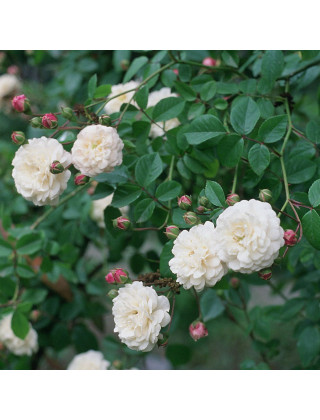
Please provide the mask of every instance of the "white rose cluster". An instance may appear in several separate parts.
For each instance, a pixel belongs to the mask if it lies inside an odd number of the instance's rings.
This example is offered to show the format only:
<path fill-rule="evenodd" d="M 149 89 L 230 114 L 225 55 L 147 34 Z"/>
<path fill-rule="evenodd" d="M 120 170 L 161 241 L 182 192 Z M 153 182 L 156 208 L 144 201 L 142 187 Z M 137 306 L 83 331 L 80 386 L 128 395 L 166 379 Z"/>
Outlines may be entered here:
<path fill-rule="evenodd" d="M 0 321 L 0 341 L 9 351 L 18 356 L 26 355 L 30 356 L 34 353 L 38 351 L 38 339 L 37 332 L 30 326 L 27 336 L 23 339 L 18 338 L 14 333 L 11 327 L 11 323 L 13 314 L 12 313 L 3 317 Z"/>
<path fill-rule="evenodd" d="M 110 362 L 104 359 L 104 355 L 99 351 L 89 350 L 89 351 L 76 355 L 72 360 L 68 366 L 66 370 L 106 370 L 110 366 Z"/>
<path fill-rule="evenodd" d="M 112 97 L 116 95 L 120 95 L 115 98 L 111 100 L 105 105 L 105 109 L 106 113 L 111 114 L 119 112 L 122 104 L 131 102 L 134 106 L 135 103 L 131 100 L 135 93 L 135 91 L 133 90 L 130 92 L 124 93 L 128 90 L 135 89 L 139 86 L 139 82 L 131 81 L 124 84 L 120 84 L 112 86 L 112 90 L 107 99 Z"/>
<path fill-rule="evenodd" d="M 115 327 L 114 331 L 119 333 L 119 339 L 131 349 L 146 352 L 152 350 L 159 338 L 161 328 L 166 326 L 170 321 L 170 314 L 169 316 L 170 304 L 166 296 L 158 296 L 154 289 L 151 287 L 144 286 L 142 282 L 135 281 L 131 284 L 127 284 L 119 290 L 118 296 L 113 299 L 113 305 L 112 312 L 114 317 Z"/>
<path fill-rule="evenodd" d="M 65 167 L 69 166 L 72 160 L 70 153 L 65 151 L 60 143 L 56 139 L 50 138 L 42 137 L 28 140 L 28 143 L 23 145 L 18 149 L 12 162 L 13 167 L 12 175 L 14 179 L 17 191 L 27 200 L 32 202 L 38 206 L 58 204 L 59 197 L 67 187 L 67 183 L 72 173 L 68 169 L 59 174 L 51 174 L 50 167 L 53 161 L 57 160 Z"/>
<path fill-rule="evenodd" d="M 167 131 L 176 127 L 181 124 L 177 118 L 173 118 L 164 122 L 158 122 L 157 124 L 151 123 L 150 138 L 154 138 L 162 136 L 165 134 L 164 130 Z M 165 87 L 157 91 L 150 93 L 148 100 L 148 108 L 153 107 L 159 102 L 163 99 L 171 97 L 176 97 L 179 95 L 172 93 L 170 88 Z"/>
<path fill-rule="evenodd" d="M 212 286 L 225 275 L 228 269 L 238 272 L 250 274 L 271 266 L 279 254 L 279 250 L 284 244 L 284 232 L 280 225 L 280 221 L 269 204 L 254 199 L 241 201 L 226 209 L 217 219 L 216 228 L 210 221 L 202 225 L 195 226 L 188 231 L 182 231 L 175 241 L 172 251 L 174 257 L 169 262 L 171 271 L 177 275 L 177 280 L 186 290 L 194 286 L 199 292 L 206 286 Z"/>
<path fill-rule="evenodd" d="M 122 161 L 122 150 L 124 145 L 118 134 L 116 129 L 112 127 L 108 127 L 101 125 L 91 125 L 80 131 L 74 144 L 71 151 L 73 165 L 83 174 L 87 176 L 92 177 L 105 172 L 111 172 L 115 166 L 121 165 Z"/>

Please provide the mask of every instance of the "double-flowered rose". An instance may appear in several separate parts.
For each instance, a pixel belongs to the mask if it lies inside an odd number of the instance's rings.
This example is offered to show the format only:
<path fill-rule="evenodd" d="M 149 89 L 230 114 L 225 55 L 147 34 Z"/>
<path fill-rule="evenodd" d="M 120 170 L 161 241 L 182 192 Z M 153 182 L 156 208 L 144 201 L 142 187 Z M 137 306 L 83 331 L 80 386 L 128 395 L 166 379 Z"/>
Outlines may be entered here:
<path fill-rule="evenodd" d="M 120 95 L 112 99 L 106 104 L 104 109 L 108 114 L 112 114 L 120 111 L 122 104 L 131 102 L 131 104 L 135 104 L 131 100 L 135 93 L 135 89 L 138 87 L 139 83 L 134 81 L 129 82 L 124 84 L 120 84 L 112 86 L 111 92 L 107 99 L 115 96 Z M 129 90 L 131 92 L 125 92 Z"/>
<path fill-rule="evenodd" d="M 110 362 L 104 359 L 103 354 L 98 351 L 90 350 L 86 352 L 76 355 L 70 363 L 67 368 L 67 370 L 106 370 L 110 366 Z"/>

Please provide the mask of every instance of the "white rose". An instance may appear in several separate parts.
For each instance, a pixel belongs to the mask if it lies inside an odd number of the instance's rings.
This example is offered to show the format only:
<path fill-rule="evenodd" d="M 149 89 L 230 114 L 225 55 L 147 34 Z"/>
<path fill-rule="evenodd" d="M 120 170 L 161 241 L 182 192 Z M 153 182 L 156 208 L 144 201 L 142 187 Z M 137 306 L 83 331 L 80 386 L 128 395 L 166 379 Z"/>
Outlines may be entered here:
<path fill-rule="evenodd" d="M 14 93 L 20 89 L 21 88 L 21 84 L 19 80 L 15 75 L 9 74 L 5 74 L 1 76 L 0 77 L 0 100 L 5 97 Z"/>
<path fill-rule="evenodd" d="M 161 328 L 166 326 L 170 320 L 169 312 L 170 308 L 169 300 L 164 296 L 158 296 L 153 288 L 144 286 L 142 282 L 135 281 L 131 284 L 127 284 L 119 290 L 118 296 L 113 299 L 113 305 L 112 312 L 114 317 L 115 327 L 114 331 L 119 333 L 119 337 L 130 349 L 144 351 L 144 352 L 152 350 L 158 340 Z"/>
<path fill-rule="evenodd" d="M 104 359 L 103 354 L 98 351 L 90 350 L 86 352 L 76 355 L 72 360 L 68 366 L 66 370 L 106 370 L 110 366 L 110 362 Z"/>
<path fill-rule="evenodd" d="M 122 150 L 124 145 L 118 134 L 116 129 L 112 127 L 108 127 L 100 125 L 91 125 L 80 131 L 71 151 L 72 155 L 72 163 L 81 173 L 87 176 L 92 177 L 104 172 L 111 172 L 115 166 L 121 165 L 122 161 Z"/>
<path fill-rule="evenodd" d="M 58 160 L 65 168 L 71 164 L 71 154 L 63 149 L 63 146 L 55 139 L 51 138 L 41 137 L 28 140 L 28 144 L 20 146 L 16 153 L 12 163 L 14 167 L 12 173 L 15 183 L 17 191 L 26 199 L 39 206 L 48 205 L 55 205 L 59 202 L 59 197 L 67 187 L 67 183 L 71 175 L 70 171 L 66 170 L 60 174 L 52 174 L 50 171 L 50 166 L 53 161 Z"/>
<path fill-rule="evenodd" d="M 104 213 L 105 209 L 111 204 L 113 198 L 113 194 L 98 200 L 94 200 L 92 201 L 92 205 L 90 215 L 93 221 L 95 221 L 100 228 L 105 228 Z M 119 209 L 123 215 L 127 213 L 129 208 L 130 207 L 126 206 Z"/>
<path fill-rule="evenodd" d="M 123 93 L 123 94 L 109 101 L 105 106 L 105 110 L 108 115 L 112 114 L 120 111 L 121 105 L 125 103 L 129 103 L 136 91 L 132 91 L 127 93 Z M 127 91 L 133 89 L 135 89 L 139 86 L 139 82 L 131 81 L 124 84 L 120 84 L 112 86 L 111 92 L 108 97 L 109 98 Z M 132 100 L 130 104 L 135 104 Z"/>
<path fill-rule="evenodd" d="M 243 200 L 228 208 L 219 216 L 217 220 L 216 233 L 218 234 L 219 250 L 219 257 L 227 264 L 230 269 L 243 273 L 252 273 L 271 266 L 274 261 L 277 257 L 280 249 L 284 244 L 283 236 L 284 232 L 280 225 L 280 221 L 276 214 L 272 209 L 269 203 L 262 202 L 257 200 L 252 199 L 249 201 Z"/>
<path fill-rule="evenodd" d="M 151 124 L 150 137 L 153 138 L 162 136 L 165 134 L 164 130 L 167 131 L 176 127 L 181 124 L 177 118 L 174 118 L 164 122 L 159 122 L 156 124 Z M 157 91 L 150 93 L 148 100 L 148 108 L 156 105 L 160 100 L 171 97 L 177 97 L 178 95 L 174 93 L 171 93 L 171 88 L 165 87 Z"/>
<path fill-rule="evenodd" d="M 37 333 L 31 326 L 27 335 L 23 340 L 17 337 L 14 333 L 11 327 L 11 322 L 13 314 L 11 313 L 0 320 L 0 340 L 9 351 L 18 356 L 25 355 L 31 356 L 33 352 L 34 353 L 38 351 L 38 338 Z"/>
<path fill-rule="evenodd" d="M 207 222 L 203 225 L 199 225 L 192 227 L 189 231 L 185 230 L 181 232 L 174 242 L 172 252 L 174 256 L 169 262 L 170 270 L 177 275 L 177 281 L 186 289 L 193 287 L 198 291 L 203 290 L 205 286 L 212 287 L 227 273 L 227 267 L 223 264 L 218 256 L 218 242 L 215 228 L 212 222 Z"/>

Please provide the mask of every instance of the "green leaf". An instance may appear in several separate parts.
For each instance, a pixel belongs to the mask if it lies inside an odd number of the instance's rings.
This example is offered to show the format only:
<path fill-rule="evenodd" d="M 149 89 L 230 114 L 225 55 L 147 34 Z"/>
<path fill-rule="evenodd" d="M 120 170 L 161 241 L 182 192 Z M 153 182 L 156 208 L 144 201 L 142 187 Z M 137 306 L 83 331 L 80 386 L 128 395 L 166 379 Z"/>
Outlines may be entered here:
<path fill-rule="evenodd" d="M 253 170 L 257 175 L 261 175 L 268 166 L 270 162 L 270 153 L 267 147 L 263 145 L 257 144 L 255 144 L 249 151 L 248 158 L 250 165 Z"/>
<path fill-rule="evenodd" d="M 280 115 L 278 116 L 272 117 L 268 119 L 263 123 L 259 129 L 258 137 L 260 141 L 267 143 L 273 143 L 281 139 L 285 135 L 287 124 L 287 115 Z"/>
<path fill-rule="evenodd" d="M 310 202 L 313 207 L 316 207 L 320 205 L 320 179 L 319 179 L 315 181 L 311 186 L 308 193 L 308 197 Z"/>
<path fill-rule="evenodd" d="M 184 134 L 189 144 L 196 145 L 200 144 L 208 140 L 224 134 L 226 131 L 223 125 L 220 120 L 212 115 L 202 115 L 194 120 L 190 125 L 189 130 Z"/>
<path fill-rule="evenodd" d="M 320 143 L 320 123 L 317 121 L 311 121 L 307 123 L 306 130 L 307 138 L 312 141 L 316 143 L 316 144 Z"/>
<path fill-rule="evenodd" d="M 232 107 L 231 112 L 230 119 L 232 126 L 237 133 L 242 134 L 247 134 L 251 132 L 254 128 L 260 117 L 260 112 L 259 108 L 255 102 L 249 97 L 241 97 Z"/>
<path fill-rule="evenodd" d="M 308 212 L 303 216 L 302 221 L 303 232 L 309 243 L 315 248 L 319 250 L 320 250 L 320 217 L 316 211 L 312 210 Z"/>
<path fill-rule="evenodd" d="M 177 80 L 174 84 L 175 87 L 180 96 L 183 98 L 187 101 L 194 101 L 196 98 L 197 94 L 188 84 L 178 81 Z"/>
<path fill-rule="evenodd" d="M 288 182 L 292 184 L 300 184 L 308 181 L 313 178 L 316 172 L 317 166 L 315 162 L 308 159 L 303 159 L 297 156 L 289 159 L 286 163 L 287 173 Z"/>
<path fill-rule="evenodd" d="M 303 330 L 299 337 L 297 344 L 298 349 L 302 364 L 305 367 L 311 364 L 315 358 L 315 357 L 319 355 L 320 349 L 320 335 L 318 326 L 309 326 Z"/>
<path fill-rule="evenodd" d="M 34 253 L 38 251 L 42 248 L 42 240 L 40 234 L 36 232 L 32 232 L 28 234 L 21 237 L 18 241 L 16 245 L 16 249 L 19 255 L 29 255 Z"/>
<path fill-rule="evenodd" d="M 157 187 L 156 194 L 155 194 L 159 201 L 169 201 L 175 198 L 180 194 L 182 187 L 178 182 L 174 181 L 166 181 L 168 182 L 164 182 Z"/>
<path fill-rule="evenodd" d="M 158 153 L 154 153 L 140 157 L 136 165 L 135 172 L 135 178 L 139 185 L 146 187 L 155 180 L 159 177 L 163 170 L 162 161 Z"/>
<path fill-rule="evenodd" d="M 130 65 L 130 66 L 125 75 L 123 81 L 125 83 L 131 80 L 134 75 L 148 62 L 148 58 L 144 56 L 140 56 L 142 57 L 135 58 Z"/>
<path fill-rule="evenodd" d="M 89 79 L 88 86 L 88 96 L 91 100 L 94 96 L 95 90 L 96 90 L 97 82 L 97 74 L 95 74 Z"/>
<path fill-rule="evenodd" d="M 200 305 L 203 318 L 203 321 L 206 322 L 210 320 L 214 319 L 221 315 L 225 308 L 221 300 L 217 295 L 215 290 L 209 289 L 201 296 L 200 303 Z"/>
<path fill-rule="evenodd" d="M 146 198 L 138 203 L 135 208 L 134 211 L 134 216 L 135 220 L 137 223 L 141 223 L 145 222 L 150 219 L 152 215 L 155 208 L 155 203 L 152 199 L 148 198 Z"/>
<path fill-rule="evenodd" d="M 23 292 L 21 296 L 21 300 L 24 302 L 28 302 L 34 304 L 38 304 L 44 301 L 46 297 L 48 294 L 48 290 L 39 288 L 30 288 Z"/>
<path fill-rule="evenodd" d="M 92 200 L 98 200 L 102 198 L 106 197 L 110 195 L 114 192 L 114 187 L 111 186 L 111 185 L 103 183 L 99 183 L 96 188 L 93 195 L 91 197 Z"/>
<path fill-rule="evenodd" d="M 133 202 L 141 195 L 142 191 L 140 187 L 136 185 L 132 184 L 125 184 L 119 187 L 118 187 L 113 196 L 112 205 L 113 207 L 120 208 L 125 206 Z"/>
<path fill-rule="evenodd" d="M 231 135 L 223 137 L 223 138 L 219 143 L 217 150 L 219 159 L 222 165 L 226 166 L 231 168 L 236 166 L 240 159 L 243 151 L 244 143 L 243 138 L 235 134 L 236 135 Z"/>
<path fill-rule="evenodd" d="M 162 277 L 172 277 L 172 273 L 169 266 L 169 261 L 174 257 L 172 253 L 173 244 L 172 240 L 168 242 L 163 246 L 162 251 L 160 255 L 160 273 Z"/>
<path fill-rule="evenodd" d="M 11 245 L 7 242 L 4 239 L 0 238 L 0 257 L 8 257 L 12 252 L 13 251 Z"/>
<path fill-rule="evenodd" d="M 96 99 L 108 96 L 111 92 L 111 85 L 109 84 L 104 84 L 106 85 L 101 85 L 96 88 L 94 94 L 94 99 Z"/>
<path fill-rule="evenodd" d="M 30 325 L 26 317 L 22 312 L 17 309 L 14 313 L 12 319 L 11 323 L 11 327 L 15 335 L 19 338 L 23 340 L 27 335 L 29 331 Z"/>
<path fill-rule="evenodd" d="M 261 67 L 261 71 L 262 77 L 268 80 L 274 80 L 278 78 L 281 74 L 284 66 L 284 61 L 283 52 L 280 50 L 268 50 L 264 55 L 262 61 Z"/>
<path fill-rule="evenodd" d="M 156 122 L 169 120 L 179 116 L 183 110 L 185 106 L 185 102 L 182 98 L 174 97 L 170 97 L 161 100 L 156 104 L 153 110 L 153 118 Z"/>
<path fill-rule="evenodd" d="M 149 91 L 148 86 L 147 87 L 146 85 L 139 89 L 135 95 L 135 99 L 139 107 L 143 109 L 147 108 Z"/>
<path fill-rule="evenodd" d="M 215 81 L 212 81 L 205 83 L 201 89 L 200 94 L 201 99 L 205 101 L 208 101 L 213 98 L 216 93 L 217 89 L 217 86 Z"/>
<path fill-rule="evenodd" d="M 33 278 L 36 276 L 32 268 L 25 264 L 21 264 L 19 263 L 17 267 L 17 273 L 20 277 L 28 279 Z"/>
<path fill-rule="evenodd" d="M 207 181 L 205 189 L 205 194 L 211 203 L 218 207 L 225 207 L 225 195 L 222 188 L 219 184 L 214 181 Z"/>

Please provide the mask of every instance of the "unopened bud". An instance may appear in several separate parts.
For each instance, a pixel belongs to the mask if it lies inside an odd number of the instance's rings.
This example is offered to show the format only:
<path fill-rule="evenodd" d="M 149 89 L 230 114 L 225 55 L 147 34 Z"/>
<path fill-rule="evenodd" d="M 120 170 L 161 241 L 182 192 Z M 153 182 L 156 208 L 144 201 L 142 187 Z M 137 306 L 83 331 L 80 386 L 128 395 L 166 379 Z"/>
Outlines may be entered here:
<path fill-rule="evenodd" d="M 107 295 L 111 300 L 112 298 L 112 300 L 118 296 L 118 291 L 115 289 L 113 289 L 109 291 Z"/>
<path fill-rule="evenodd" d="M 103 115 L 99 117 L 99 124 L 107 126 L 110 126 L 111 124 L 111 118 L 107 115 Z"/>
<path fill-rule="evenodd" d="M 23 144 L 25 141 L 25 134 L 23 132 L 19 131 L 14 131 L 11 136 L 12 141 L 16 144 L 19 145 Z"/>
<path fill-rule="evenodd" d="M 126 283 L 129 278 L 128 273 L 121 269 L 113 269 L 115 270 L 111 270 L 105 277 L 106 282 L 110 284 L 115 283 Z"/>
<path fill-rule="evenodd" d="M 289 229 L 284 232 L 284 235 L 285 245 L 290 246 L 294 246 L 297 242 L 297 236 L 295 231 Z"/>
<path fill-rule="evenodd" d="M 173 69 L 173 71 L 178 77 L 179 73 L 179 70 L 177 69 Z"/>
<path fill-rule="evenodd" d="M 232 206 L 241 200 L 240 199 L 240 198 L 238 194 L 232 193 L 227 196 L 226 202 L 228 206 Z"/>
<path fill-rule="evenodd" d="M 264 269 L 266 270 L 262 270 L 258 272 L 259 277 L 264 280 L 266 280 L 266 281 L 271 279 L 272 275 L 272 271 L 269 269 Z"/>
<path fill-rule="evenodd" d="M 124 71 L 128 70 L 130 64 L 129 60 L 125 59 L 124 59 L 120 61 L 120 66 Z"/>
<path fill-rule="evenodd" d="M 118 369 L 116 370 L 120 370 L 123 369 L 123 365 L 124 366 L 122 361 L 118 360 L 114 360 L 112 364 L 113 368 Z"/>
<path fill-rule="evenodd" d="M 191 225 L 197 224 L 199 222 L 199 218 L 197 216 L 194 212 L 186 212 L 183 216 L 183 218 L 186 224 Z"/>
<path fill-rule="evenodd" d="M 67 107 L 62 107 L 61 109 L 61 113 L 62 117 L 68 120 L 71 120 L 73 117 L 73 110 L 71 108 Z"/>
<path fill-rule="evenodd" d="M 83 174 L 79 173 L 74 177 L 74 181 L 75 185 L 79 186 L 84 185 L 89 182 L 89 177 Z"/>
<path fill-rule="evenodd" d="M 167 226 L 165 230 L 165 235 L 166 235 L 168 239 L 176 239 L 180 232 L 179 228 L 178 227 L 174 225 L 169 225 L 171 226 Z"/>
<path fill-rule="evenodd" d="M 65 168 L 64 167 L 59 161 L 56 160 L 52 162 L 50 166 L 50 172 L 53 174 L 59 174 L 63 172 L 64 172 Z"/>
<path fill-rule="evenodd" d="M 197 210 L 197 212 L 202 214 L 203 213 L 206 211 L 206 208 L 202 206 L 198 206 L 196 210 Z"/>
<path fill-rule="evenodd" d="M 270 190 L 268 189 L 261 189 L 259 193 L 259 199 L 264 202 L 270 202 L 272 199 L 272 194 Z"/>
<path fill-rule="evenodd" d="M 189 327 L 189 331 L 191 338 L 195 341 L 199 340 L 201 338 L 208 336 L 208 331 L 204 323 L 203 323 L 199 321 L 194 321 Z"/>
<path fill-rule="evenodd" d="M 42 121 L 40 117 L 35 117 L 30 120 L 30 122 L 32 127 L 37 128 L 41 127 L 42 125 Z"/>
<path fill-rule="evenodd" d="M 39 318 L 41 314 L 42 313 L 38 310 L 34 310 L 30 313 L 30 317 L 31 321 L 36 322 Z"/>
<path fill-rule="evenodd" d="M 56 116 L 54 114 L 50 113 L 43 115 L 42 119 L 42 123 L 43 127 L 50 129 L 56 128 L 58 124 L 58 120 Z"/>
<path fill-rule="evenodd" d="M 232 277 L 230 280 L 230 284 L 232 288 L 237 289 L 239 286 L 240 285 L 240 281 L 238 277 Z"/>
<path fill-rule="evenodd" d="M 15 96 L 12 100 L 12 105 L 14 109 L 18 112 L 28 112 L 30 109 L 30 104 L 28 98 L 23 94 L 21 95 Z"/>
<path fill-rule="evenodd" d="M 207 197 L 205 196 L 201 196 L 199 199 L 199 204 L 204 207 L 206 207 L 206 208 L 210 206 L 210 203 Z"/>
<path fill-rule="evenodd" d="M 217 60 L 216 60 L 211 57 L 207 57 L 203 59 L 202 64 L 206 66 L 211 66 L 213 67 L 217 65 Z"/>
<path fill-rule="evenodd" d="M 131 225 L 131 223 L 129 219 L 125 217 L 121 216 L 113 220 L 113 227 L 122 230 L 128 230 Z"/>
<path fill-rule="evenodd" d="M 178 204 L 179 208 L 184 209 L 182 210 L 187 210 L 191 207 L 192 203 L 192 201 L 190 197 L 186 195 L 184 195 L 178 198 Z"/>

